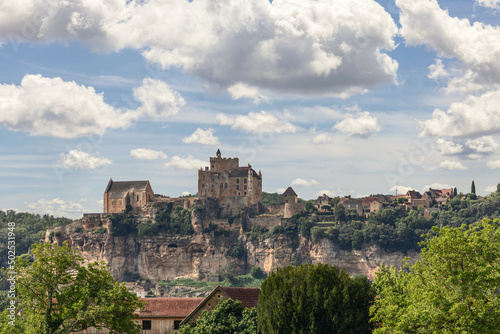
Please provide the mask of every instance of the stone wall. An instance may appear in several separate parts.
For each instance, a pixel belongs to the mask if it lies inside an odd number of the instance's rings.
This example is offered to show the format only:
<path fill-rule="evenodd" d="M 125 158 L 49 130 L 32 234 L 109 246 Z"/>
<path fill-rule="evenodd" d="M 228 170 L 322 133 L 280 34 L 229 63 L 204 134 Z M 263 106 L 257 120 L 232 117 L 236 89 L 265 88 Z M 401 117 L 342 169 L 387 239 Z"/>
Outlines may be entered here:
<path fill-rule="evenodd" d="M 304 204 L 302 203 L 285 203 L 284 206 L 284 218 L 290 218 L 296 213 L 301 213 L 305 211 L 304 208 Z"/>

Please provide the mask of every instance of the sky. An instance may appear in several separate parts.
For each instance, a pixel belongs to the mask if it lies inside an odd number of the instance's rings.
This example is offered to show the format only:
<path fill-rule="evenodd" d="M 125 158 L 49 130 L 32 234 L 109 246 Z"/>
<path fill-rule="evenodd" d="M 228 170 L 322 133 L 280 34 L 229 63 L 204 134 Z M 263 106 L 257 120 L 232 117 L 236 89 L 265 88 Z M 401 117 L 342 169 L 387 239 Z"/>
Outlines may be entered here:
<path fill-rule="evenodd" d="M 479 196 L 493 192 L 500 181 L 500 0 L 272 0 L 148 0 L 6 0 L 0 6 L 0 209 L 79 218 L 83 213 L 102 212 L 103 193 L 108 181 L 149 180 L 155 193 L 174 197 L 197 192 L 197 173 L 220 148 L 223 157 L 238 157 L 241 165 L 261 170 L 265 192 L 283 192 L 289 185 L 305 200 L 322 195 L 359 197 L 377 193 L 390 194 L 456 186 L 459 192 L 469 193 L 473 179 Z"/>

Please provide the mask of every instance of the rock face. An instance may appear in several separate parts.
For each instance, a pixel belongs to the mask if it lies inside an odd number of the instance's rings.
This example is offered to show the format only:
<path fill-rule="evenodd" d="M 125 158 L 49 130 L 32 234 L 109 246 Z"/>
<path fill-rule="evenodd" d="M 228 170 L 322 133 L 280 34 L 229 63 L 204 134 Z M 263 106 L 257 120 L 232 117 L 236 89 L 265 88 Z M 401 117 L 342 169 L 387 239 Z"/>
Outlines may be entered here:
<path fill-rule="evenodd" d="M 84 224 L 80 221 L 47 232 L 45 241 L 59 243 L 67 240 L 73 248 L 78 249 L 88 261 L 105 261 L 113 277 L 119 281 L 133 281 L 141 278 L 156 282 L 163 280 L 169 281 L 179 277 L 186 277 L 198 280 L 206 280 L 230 268 L 234 274 L 242 274 L 249 271 L 254 266 L 258 266 L 267 272 L 288 265 L 297 265 L 303 263 L 323 263 L 334 264 L 345 269 L 351 274 L 363 274 L 373 279 L 377 268 L 382 264 L 399 267 L 406 255 L 416 260 L 418 253 L 403 254 L 399 252 L 388 253 L 375 246 L 367 246 L 360 250 L 347 251 L 339 249 L 331 240 L 325 238 L 318 243 L 313 243 L 308 239 L 300 237 L 293 240 L 286 236 L 280 234 L 263 237 L 250 241 L 245 234 L 233 231 L 228 235 L 215 236 L 214 232 L 206 233 L 196 233 L 190 236 L 170 236 L 138 237 L 134 234 L 123 236 L 112 236 L 111 222 L 108 220 L 101 224 Z M 235 245 L 241 245 L 239 255 L 233 251 Z M 107 229 L 103 233 L 103 226 Z"/>

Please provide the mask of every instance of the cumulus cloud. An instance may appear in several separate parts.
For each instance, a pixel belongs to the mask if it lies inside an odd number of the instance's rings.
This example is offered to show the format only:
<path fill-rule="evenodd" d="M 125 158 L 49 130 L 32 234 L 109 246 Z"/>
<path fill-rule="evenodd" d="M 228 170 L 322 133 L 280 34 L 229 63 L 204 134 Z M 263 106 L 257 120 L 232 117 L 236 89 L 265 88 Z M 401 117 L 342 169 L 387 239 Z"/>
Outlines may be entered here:
<path fill-rule="evenodd" d="M 300 178 L 297 178 L 293 180 L 291 184 L 293 186 L 308 186 L 317 185 L 319 184 L 316 180 L 312 179 L 308 180 Z"/>
<path fill-rule="evenodd" d="M 210 128 L 206 130 L 204 130 L 200 128 L 198 128 L 194 133 L 189 136 L 183 138 L 182 141 L 185 143 L 196 143 L 206 145 L 214 145 L 218 144 L 218 138 L 213 134 L 214 130 L 214 129 Z"/>
<path fill-rule="evenodd" d="M 495 185 L 491 185 L 493 186 L 488 186 L 483 190 L 487 193 L 492 193 L 497 191 L 497 186 Z"/>
<path fill-rule="evenodd" d="M 43 214 L 47 214 L 52 215 L 58 217 L 76 218 L 80 218 L 85 211 L 84 206 L 80 203 L 84 200 L 76 201 L 65 201 L 58 197 L 51 199 L 47 200 L 42 198 L 35 202 L 31 203 L 26 203 L 29 211 L 34 213 Z"/>
<path fill-rule="evenodd" d="M 398 30 L 396 24 L 380 4 L 372 0 L 342 1 L 318 0 L 306 0 L 298 2 L 293 0 L 269 1 L 231 0 L 216 4 L 210 1 L 161 0 L 101 1 L 50 1 L 42 3 L 37 0 L 24 0 L 10 3 L 0 7 L 0 41 L 61 42 L 80 41 L 98 51 L 106 51 L 133 48 L 142 50 L 145 58 L 166 68 L 179 67 L 216 85 L 227 88 L 239 83 L 251 86 L 289 92 L 334 94 L 344 96 L 362 92 L 367 88 L 383 82 L 395 82 L 398 63 L 383 51 L 395 49 L 394 38 Z"/>
<path fill-rule="evenodd" d="M 334 141 L 334 135 L 330 133 L 318 133 L 320 134 L 315 134 L 313 138 L 312 137 L 312 142 L 315 144 L 321 144 L 330 143 Z"/>
<path fill-rule="evenodd" d="M 142 148 L 138 148 L 130 151 L 130 154 L 133 158 L 141 160 L 147 160 L 166 159 L 167 155 L 162 151 L 158 151 L 150 149 Z"/>
<path fill-rule="evenodd" d="M 8 128 L 17 131 L 25 131 L 33 135 L 41 135 L 68 138 L 73 138 L 85 135 L 96 134 L 102 135 L 107 129 L 128 128 L 136 117 L 133 112 L 122 112 L 105 103 L 102 94 L 98 94 L 92 87 L 81 86 L 72 81 L 67 83 L 60 78 L 46 78 L 39 75 L 25 75 L 19 86 L 6 84 L 0 85 L 0 122 Z"/>
<path fill-rule="evenodd" d="M 112 161 L 106 158 L 101 157 L 84 152 L 76 150 L 70 150 L 67 154 L 61 153 L 57 162 L 57 166 L 62 168 L 73 169 L 79 169 L 88 170 L 95 169 L 99 167 L 107 165 L 112 164 Z"/>
<path fill-rule="evenodd" d="M 362 112 L 358 112 L 356 116 L 354 116 L 351 114 L 347 114 L 345 119 L 335 125 L 334 128 L 344 134 L 358 136 L 366 137 L 376 132 L 380 131 L 380 127 L 375 116 L 371 116 L 369 112 L 366 111 Z"/>
<path fill-rule="evenodd" d="M 463 146 L 460 144 L 455 144 L 455 143 L 451 141 L 447 141 L 441 138 L 440 138 L 436 140 L 437 148 L 441 154 L 446 155 L 452 155 L 460 153 L 463 151 Z"/>
<path fill-rule="evenodd" d="M 428 78 L 432 79 L 437 80 L 444 77 L 447 77 L 449 74 L 446 70 L 441 59 L 436 59 L 436 63 L 429 66 L 429 71 Z"/>
<path fill-rule="evenodd" d="M 475 3 L 481 6 L 497 9 L 500 9 L 500 0 L 476 0 Z M 495 189 L 496 191 L 496 188 Z"/>
<path fill-rule="evenodd" d="M 498 145 L 495 141 L 492 136 L 484 136 L 479 138 L 467 140 L 465 144 L 470 148 L 477 153 L 482 154 L 484 154 L 493 153 Z"/>
<path fill-rule="evenodd" d="M 206 162 L 202 161 L 203 160 L 196 159 L 191 155 L 188 154 L 187 158 L 183 158 L 178 156 L 173 156 L 169 162 L 165 163 L 165 167 L 174 167 L 178 169 L 185 170 L 195 170 L 206 165 Z"/>
<path fill-rule="evenodd" d="M 491 169 L 500 169 L 500 160 L 496 160 L 494 161 L 488 161 L 487 163 L 487 167 Z"/>
<path fill-rule="evenodd" d="M 216 116 L 216 121 L 222 125 L 230 125 L 233 129 L 253 133 L 287 133 L 291 132 L 294 133 L 299 129 L 289 122 L 280 120 L 275 116 L 264 111 L 258 112 L 250 112 L 247 116 L 239 115 L 235 117 L 228 116 L 221 113 Z"/>
<path fill-rule="evenodd" d="M 446 112 L 436 108 L 432 114 L 432 118 L 421 123 L 422 129 L 420 136 L 432 135 L 439 136 L 446 135 L 451 137 L 472 136 L 479 136 L 500 131 L 500 110 L 497 105 L 500 105 L 500 91 L 491 91 L 478 96 L 469 96 L 465 101 L 452 103 Z"/>
<path fill-rule="evenodd" d="M 162 80 L 145 79 L 140 87 L 135 90 L 134 94 L 141 104 L 137 110 L 123 110 L 117 109 L 106 103 L 102 94 L 97 93 L 94 88 L 76 84 L 74 81 L 63 81 L 60 77 L 48 78 L 38 75 L 25 75 L 19 86 L 6 84 L 0 85 L 0 123 L 13 131 L 24 131 L 36 136 L 51 136 L 65 138 L 74 138 L 87 135 L 103 135 L 107 129 L 126 129 L 135 121 L 144 115 L 154 118 L 163 118 L 177 114 L 180 107 L 184 105 L 184 100 L 177 93 L 172 91 Z"/>
<path fill-rule="evenodd" d="M 415 189 L 411 187 L 404 186 L 398 185 L 400 186 L 394 186 L 389 189 L 389 190 L 391 193 L 395 193 L 397 190 L 397 194 L 406 194 L 408 191 L 413 190 Z"/>
<path fill-rule="evenodd" d="M 247 98 L 252 99 L 255 104 L 259 104 L 261 101 L 268 102 L 268 98 L 259 92 L 255 87 L 251 87 L 243 83 L 238 83 L 229 87 L 228 90 L 233 100 L 235 100 L 243 98 Z"/>
<path fill-rule="evenodd" d="M 441 162 L 439 166 L 440 168 L 448 170 L 466 170 L 467 168 L 460 162 L 458 161 L 446 160 L 442 162 Z"/>
<path fill-rule="evenodd" d="M 144 78 L 142 85 L 134 90 L 134 95 L 139 102 L 143 105 L 136 110 L 140 114 L 144 114 L 154 119 L 166 118 L 178 114 L 181 106 L 182 108 L 185 104 L 185 100 L 177 92 L 173 90 L 164 82 L 160 80 L 148 78 Z"/>
<path fill-rule="evenodd" d="M 466 18 L 462 19 L 451 17 L 447 11 L 440 8 L 437 0 L 422 1 L 406 0 L 396 0 L 396 4 L 401 10 L 400 19 L 401 27 L 400 32 L 408 45 L 427 45 L 436 50 L 441 57 L 456 58 L 460 61 L 462 66 L 457 66 L 455 70 L 462 68 L 462 78 L 457 79 L 466 85 L 465 91 L 484 88 L 485 82 L 500 83 L 500 77 L 500 38 L 499 28 L 479 22 L 472 23 Z M 499 2 L 486 0 L 480 3 L 493 5 Z M 438 63 L 436 75 L 445 69 L 439 70 Z"/>

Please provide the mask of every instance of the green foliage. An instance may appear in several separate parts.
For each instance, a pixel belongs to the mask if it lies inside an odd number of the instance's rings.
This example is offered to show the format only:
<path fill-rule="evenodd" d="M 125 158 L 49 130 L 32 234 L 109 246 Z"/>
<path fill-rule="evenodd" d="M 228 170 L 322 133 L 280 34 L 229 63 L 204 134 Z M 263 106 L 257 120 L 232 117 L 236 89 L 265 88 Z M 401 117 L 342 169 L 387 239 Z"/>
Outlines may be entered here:
<path fill-rule="evenodd" d="M 107 231 L 107 228 L 103 227 L 100 227 L 92 231 L 93 234 L 102 234 L 107 233 L 108 229 Z"/>
<path fill-rule="evenodd" d="M 314 206 L 313 201 L 305 201 L 304 207 L 306 211 L 311 212 L 315 211 L 315 207 Z"/>
<path fill-rule="evenodd" d="M 168 203 L 166 207 L 157 207 L 155 213 L 155 223 L 145 223 L 137 225 L 138 236 L 147 236 L 164 235 L 168 236 L 177 235 L 192 235 L 194 232 L 191 222 L 191 212 L 178 205 L 174 210 L 172 203 Z"/>
<path fill-rule="evenodd" d="M 210 223 L 209 222 L 209 226 L 207 228 L 203 229 L 202 233 L 209 233 L 216 230 L 217 229 L 217 225 Z"/>
<path fill-rule="evenodd" d="M 277 205 L 282 204 L 282 197 L 281 195 L 276 193 L 272 193 L 262 192 L 262 205 L 264 206 Z"/>
<path fill-rule="evenodd" d="M 486 220 L 469 226 L 433 228 L 434 238 L 427 234 L 419 260 L 412 266 L 407 263 L 400 271 L 383 266 L 379 269 L 374 283 L 378 296 L 370 312 L 373 316 L 373 321 L 380 324 L 380 328 L 376 329 L 376 333 L 496 333 L 500 327 L 500 296 L 498 292 L 500 285 L 500 220 Z"/>
<path fill-rule="evenodd" d="M 261 268 L 257 266 L 255 266 L 251 268 L 250 275 L 254 278 L 258 279 L 262 279 L 267 277 L 267 274 L 264 272 L 263 272 Z"/>
<path fill-rule="evenodd" d="M 351 279 L 345 271 L 334 266 L 323 264 L 312 265 L 304 264 L 296 267 L 288 266 L 271 273 L 262 284 L 257 313 L 260 328 L 263 333 L 288 333 L 292 334 L 299 333 L 307 334 L 312 333 L 370 333 L 372 327 L 369 321 L 369 308 L 374 298 L 374 293 L 367 278 Z"/>
<path fill-rule="evenodd" d="M 273 227 L 271 231 L 271 234 L 274 235 L 279 234 L 283 234 L 285 233 L 285 229 L 281 226 L 278 225 L 278 226 Z"/>
<path fill-rule="evenodd" d="M 471 194 L 476 194 L 476 190 L 474 181 L 473 179 L 471 186 Z"/>
<path fill-rule="evenodd" d="M 397 203 L 400 204 L 402 204 L 408 202 L 408 198 L 405 198 L 401 197 L 397 199 Z"/>
<path fill-rule="evenodd" d="M 230 299 L 219 302 L 212 312 L 204 311 L 199 319 L 192 325 L 183 325 L 178 332 L 180 334 L 259 334 L 257 319 L 257 313 L 255 309 L 247 309 L 242 306 L 240 301 L 234 301 Z"/>
<path fill-rule="evenodd" d="M 85 230 L 82 229 L 84 228 L 80 226 L 78 227 L 76 227 L 73 231 L 73 233 L 81 233 Z"/>
<path fill-rule="evenodd" d="M 334 212 L 335 220 L 339 222 L 343 222 L 347 220 L 346 212 L 345 209 L 344 205 L 340 204 L 336 204 L 334 208 Z"/>
<path fill-rule="evenodd" d="M 18 308 L 23 310 L 22 315 L 17 315 L 16 326 L 20 332 L 27 333 L 43 332 L 47 334 L 72 332 L 82 330 L 88 327 L 105 328 L 122 333 L 140 333 L 139 326 L 133 322 L 133 312 L 139 307 L 144 307 L 142 303 L 122 285 L 118 284 L 111 276 L 104 264 L 92 263 L 85 265 L 84 259 L 65 243 L 62 247 L 51 244 L 43 244 L 33 245 L 32 252 L 35 262 L 27 257 L 18 257 L 16 263 L 17 278 L 16 285 Z M 8 323 L 0 323 L 4 330 Z"/>
<path fill-rule="evenodd" d="M 129 204 L 127 204 L 125 208 L 125 209 L 124 213 L 126 214 L 130 213 L 133 209 L 131 205 Z"/>
<path fill-rule="evenodd" d="M 325 204 L 321 206 L 321 209 L 327 211 L 331 211 L 332 207 L 331 205 Z"/>
<path fill-rule="evenodd" d="M 244 257 L 246 253 L 245 249 L 241 244 L 237 244 L 233 246 L 232 246 L 228 252 L 228 255 L 232 257 L 240 259 Z"/>
<path fill-rule="evenodd" d="M 65 218 L 56 218 L 50 215 L 42 215 L 27 213 L 17 213 L 11 209 L 6 211 L 0 211 L 0 254 L 7 254 L 8 223 L 15 223 L 16 253 L 19 255 L 27 253 L 29 248 L 32 244 L 39 243 L 40 241 L 45 235 L 47 229 L 69 224 L 73 220 Z M 7 256 L 0 256 L 0 267 L 7 267 Z"/>
<path fill-rule="evenodd" d="M 263 236 L 268 235 L 266 234 L 270 231 L 265 227 L 260 226 L 256 225 L 253 225 L 250 231 L 250 232 L 247 233 L 248 236 L 250 241 L 254 241 Z"/>

